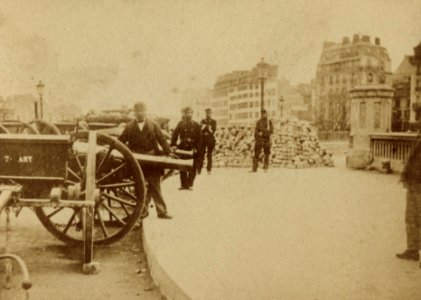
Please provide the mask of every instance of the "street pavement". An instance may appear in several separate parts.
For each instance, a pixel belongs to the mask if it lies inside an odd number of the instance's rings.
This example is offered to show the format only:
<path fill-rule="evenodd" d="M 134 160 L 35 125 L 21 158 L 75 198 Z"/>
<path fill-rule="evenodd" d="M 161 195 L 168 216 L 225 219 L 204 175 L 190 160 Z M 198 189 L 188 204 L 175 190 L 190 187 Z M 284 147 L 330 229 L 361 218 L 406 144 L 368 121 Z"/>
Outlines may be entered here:
<path fill-rule="evenodd" d="M 11 228 L 9 244 L 9 252 L 16 254 L 23 258 L 28 267 L 33 286 L 29 291 L 29 299 L 38 300 L 91 300 L 116 299 L 133 300 L 137 299 L 150 300 L 161 300 L 161 295 L 150 278 L 147 267 L 146 259 L 143 252 L 141 237 L 141 230 L 133 231 L 121 241 L 106 247 L 94 247 L 94 260 L 100 263 L 100 273 L 96 275 L 83 275 L 82 270 L 82 264 L 83 252 L 81 248 L 68 246 L 57 240 L 44 228 L 30 209 L 25 208 L 17 219 L 11 213 Z M 4 287 L 5 278 L 4 273 L 4 261 L 0 261 L 0 300 L 14 300 L 27 299 L 21 287 L 22 276 L 15 267 L 9 290 Z M 0 248 L 5 245 L 5 217 L 3 213 L 0 218 Z"/>
<path fill-rule="evenodd" d="M 175 217 L 171 220 L 159 220 L 152 210 L 144 225 L 144 234 L 149 249 L 159 265 L 179 288 L 192 299 L 392 299 L 421 299 L 421 270 L 418 263 L 395 259 L 395 254 L 405 249 L 405 226 L 404 222 L 405 192 L 397 175 L 388 175 L 373 171 L 359 171 L 347 169 L 344 164 L 344 155 L 335 159 L 338 165 L 333 168 L 287 169 L 271 169 L 267 172 L 250 173 L 245 169 L 215 169 L 212 175 L 203 174 L 198 176 L 193 191 L 178 191 L 178 177 L 173 177 L 163 184 L 164 192 L 170 214 Z M 166 295 L 170 300 L 178 295 Z M 158 283 L 163 278 L 155 278 Z"/>

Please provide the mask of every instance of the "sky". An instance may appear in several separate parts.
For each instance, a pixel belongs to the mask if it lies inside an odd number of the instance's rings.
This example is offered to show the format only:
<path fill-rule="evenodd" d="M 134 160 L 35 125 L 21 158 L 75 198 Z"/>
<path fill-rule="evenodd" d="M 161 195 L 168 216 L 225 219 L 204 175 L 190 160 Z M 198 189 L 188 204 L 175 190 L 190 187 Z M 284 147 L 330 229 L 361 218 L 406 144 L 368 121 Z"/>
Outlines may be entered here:
<path fill-rule="evenodd" d="M 315 1 L 293 0 L 244 0 L 240 1 L 162 0 L 65 0 L 0 0 L 0 64 L 3 70 L 0 74 L 0 95 L 35 92 L 34 85 L 41 79 L 45 84 L 49 101 L 73 101 L 83 105 L 83 109 L 117 107 L 141 100 L 145 101 L 153 112 L 172 113 L 179 110 L 178 101 L 182 91 L 186 88 L 212 87 L 218 75 L 235 70 L 249 70 L 264 56 L 266 62 L 279 65 L 279 74 L 294 83 L 308 83 L 314 78 L 323 42 L 327 40 L 341 42 L 342 37 L 358 33 L 381 38 L 381 42 L 387 49 L 392 61 L 392 71 L 397 67 L 405 55 L 412 54 L 412 48 L 421 42 L 421 0 L 365 0 L 343 1 L 323 0 Z"/>

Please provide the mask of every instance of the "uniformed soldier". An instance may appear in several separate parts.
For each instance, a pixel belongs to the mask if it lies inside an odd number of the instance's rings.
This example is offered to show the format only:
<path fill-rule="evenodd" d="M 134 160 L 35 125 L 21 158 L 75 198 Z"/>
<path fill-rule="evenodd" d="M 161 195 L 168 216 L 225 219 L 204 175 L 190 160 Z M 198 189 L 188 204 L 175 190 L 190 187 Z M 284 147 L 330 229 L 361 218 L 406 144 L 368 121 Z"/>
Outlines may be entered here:
<path fill-rule="evenodd" d="M 127 124 L 119 138 L 119 140 L 128 145 L 131 151 L 142 154 L 157 155 L 161 155 L 162 151 L 165 155 L 171 155 L 171 150 L 157 123 L 147 118 L 146 117 L 146 105 L 142 102 L 137 102 L 134 106 L 135 119 Z M 148 208 L 151 197 L 154 201 L 158 217 L 164 219 L 171 219 L 172 217 L 168 215 L 166 205 L 163 198 L 161 190 L 161 179 L 163 169 L 151 166 L 142 166 L 142 170 L 147 183 L 146 209 L 142 213 L 143 218 L 148 215 Z"/>
<path fill-rule="evenodd" d="M 406 188 L 407 189 L 406 198 L 406 208 L 405 217 L 406 227 L 407 249 L 402 253 L 396 254 L 397 258 L 409 260 L 418 261 L 420 257 L 419 255 L 421 231 L 421 141 L 419 141 L 414 148 L 411 153 L 405 166 L 404 170 L 401 175 L 401 180 Z"/>
<path fill-rule="evenodd" d="M 192 120 L 193 110 L 189 107 L 185 107 L 182 111 L 183 116 L 181 121 L 177 125 L 173 133 L 171 141 L 171 146 L 183 150 L 193 151 L 193 171 L 191 172 L 180 171 L 180 177 L 181 185 L 180 190 L 190 190 L 193 186 L 194 181 L 198 167 L 200 164 L 200 160 L 202 156 L 203 145 L 202 136 L 200 125 L 196 122 Z M 179 139 L 179 143 L 177 143 Z"/>
<path fill-rule="evenodd" d="M 264 161 L 263 170 L 267 171 L 269 164 L 269 160 L 271 149 L 271 136 L 273 133 L 273 125 L 272 121 L 268 119 L 266 110 L 262 109 L 261 112 L 261 118 L 257 121 L 255 131 L 255 142 L 253 162 L 252 172 L 256 172 L 258 167 L 258 163 L 260 156 L 262 149 L 264 153 Z"/>
<path fill-rule="evenodd" d="M 206 114 L 206 118 L 202 120 L 200 124 L 202 132 L 204 148 L 198 169 L 199 174 L 202 168 L 205 156 L 206 155 L 207 160 L 207 164 L 206 166 L 208 174 L 211 174 L 212 168 L 212 157 L 215 146 L 215 138 L 214 134 L 216 130 L 217 125 L 216 120 L 212 119 L 212 110 L 209 108 L 205 110 Z"/>

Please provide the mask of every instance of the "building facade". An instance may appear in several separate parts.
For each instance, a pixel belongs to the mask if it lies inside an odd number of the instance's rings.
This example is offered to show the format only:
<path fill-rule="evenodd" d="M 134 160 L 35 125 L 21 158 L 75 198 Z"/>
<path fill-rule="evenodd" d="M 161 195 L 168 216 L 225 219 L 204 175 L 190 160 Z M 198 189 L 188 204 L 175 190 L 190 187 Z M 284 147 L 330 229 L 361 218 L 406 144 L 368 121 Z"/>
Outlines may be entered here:
<path fill-rule="evenodd" d="M 409 61 L 412 67 L 412 71 L 410 77 L 410 101 L 412 110 L 410 116 L 410 121 L 417 121 L 417 122 L 421 121 L 421 41 L 414 49 L 414 55 L 409 57 Z"/>
<path fill-rule="evenodd" d="M 214 85 L 210 102 L 214 117 L 220 126 L 241 125 L 253 124 L 260 118 L 261 104 L 261 82 L 259 72 L 263 72 L 266 76 L 264 82 L 264 100 L 263 107 L 268 112 L 268 116 L 272 119 L 294 115 L 300 118 L 309 119 L 309 108 L 311 104 L 311 92 L 310 85 L 306 84 L 301 84 L 297 86 L 291 86 L 287 80 L 283 78 L 278 78 L 278 66 L 264 63 L 260 63 L 250 70 L 240 71 L 236 71 L 219 76 Z"/>
<path fill-rule="evenodd" d="M 14 95 L 4 98 L 0 97 L 0 121 L 13 120 L 18 120 L 27 122 L 35 118 L 35 108 L 34 104 L 38 99 L 33 96 L 34 95 L 28 94 L 22 94 L 18 95 Z"/>
<path fill-rule="evenodd" d="M 387 50 L 381 44 L 379 38 L 375 38 L 374 43 L 370 42 L 370 36 L 354 34 L 352 41 L 347 37 L 344 37 L 342 43 L 324 42 L 320 59 L 317 68 L 316 78 L 314 84 L 314 114 L 316 119 L 316 123 L 319 129 L 332 130 L 349 130 L 350 124 L 350 104 L 349 91 L 353 88 L 358 85 L 386 84 L 391 85 L 391 62 Z"/>
<path fill-rule="evenodd" d="M 410 124 L 421 122 L 421 43 L 414 47 L 414 55 L 410 56 L 410 55 L 405 56 L 393 76 L 393 87 L 395 90 L 393 108 L 392 127 L 393 131 L 406 131 L 414 127 Z M 416 129 L 420 129 L 419 125 Z"/>

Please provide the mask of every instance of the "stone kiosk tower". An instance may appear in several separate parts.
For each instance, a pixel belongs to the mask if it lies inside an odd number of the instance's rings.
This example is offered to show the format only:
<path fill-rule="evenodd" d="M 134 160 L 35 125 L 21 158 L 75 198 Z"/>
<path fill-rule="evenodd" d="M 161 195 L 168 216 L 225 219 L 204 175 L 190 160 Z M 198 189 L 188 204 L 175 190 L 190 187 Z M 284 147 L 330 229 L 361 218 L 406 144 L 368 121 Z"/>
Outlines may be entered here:
<path fill-rule="evenodd" d="M 350 90 L 351 107 L 350 120 L 351 126 L 349 147 L 346 160 L 347 167 L 359 169 L 362 169 L 373 163 L 373 150 L 371 146 L 371 135 L 378 133 L 386 133 L 391 131 L 392 101 L 393 93 L 393 89 L 386 85 L 382 84 L 380 85 L 365 85 L 357 86 Z"/>

